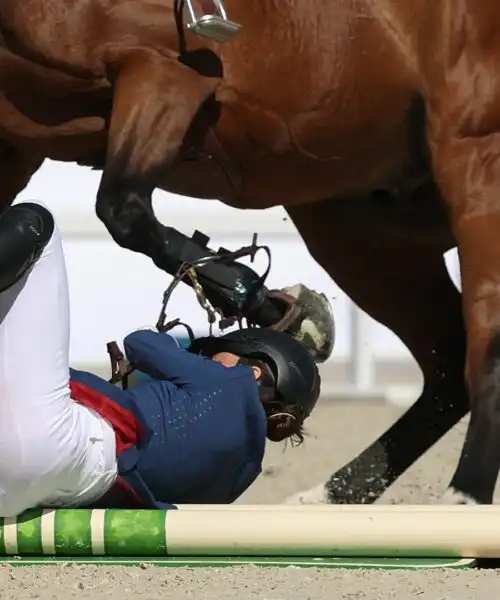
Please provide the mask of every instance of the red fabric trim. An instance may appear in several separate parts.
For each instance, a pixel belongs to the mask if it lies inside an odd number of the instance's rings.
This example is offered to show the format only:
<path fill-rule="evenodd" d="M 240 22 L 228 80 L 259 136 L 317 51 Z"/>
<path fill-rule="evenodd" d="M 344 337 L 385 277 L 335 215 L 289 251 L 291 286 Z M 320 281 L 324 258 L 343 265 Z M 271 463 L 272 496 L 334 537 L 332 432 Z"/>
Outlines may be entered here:
<path fill-rule="evenodd" d="M 70 389 L 72 398 L 83 405 L 93 409 L 110 423 L 115 431 L 117 457 L 126 450 L 137 445 L 143 432 L 141 424 L 133 413 L 121 406 L 117 402 L 105 395 L 79 382 L 70 381 Z"/>
<path fill-rule="evenodd" d="M 138 508 L 143 508 L 144 504 L 139 496 L 129 483 L 121 476 L 118 476 L 114 484 L 116 487 L 120 487 L 131 495 L 135 501 Z"/>

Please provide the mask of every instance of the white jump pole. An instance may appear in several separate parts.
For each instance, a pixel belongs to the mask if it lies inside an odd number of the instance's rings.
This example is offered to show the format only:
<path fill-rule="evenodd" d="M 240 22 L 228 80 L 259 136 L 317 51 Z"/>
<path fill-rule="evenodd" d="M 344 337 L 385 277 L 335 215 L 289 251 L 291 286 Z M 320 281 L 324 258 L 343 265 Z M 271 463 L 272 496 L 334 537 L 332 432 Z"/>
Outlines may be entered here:
<path fill-rule="evenodd" d="M 166 524 L 169 554 L 187 555 L 196 550 L 197 555 L 223 554 L 229 556 L 268 555 L 318 556 L 424 557 L 500 558 L 500 506 L 407 507 L 353 506 L 299 509 L 294 507 L 266 508 L 230 508 L 184 509 L 168 512 Z"/>
<path fill-rule="evenodd" d="M 441 511 L 464 513 L 464 509 L 463 505 L 410 505 L 402 504 L 398 505 L 386 504 L 363 505 L 347 504 L 343 505 L 321 504 L 288 505 L 282 504 L 277 505 L 271 504 L 178 504 L 176 510 L 187 511 L 219 512 L 217 511 L 244 512 L 248 511 L 257 512 L 264 512 L 313 513 L 318 512 L 329 513 L 352 512 L 356 514 L 368 510 L 372 513 L 376 514 L 389 512 L 390 513 L 402 512 L 406 514 L 421 513 Z M 465 512 L 471 507 L 465 507 Z M 482 505 L 478 507 L 482 509 Z"/>

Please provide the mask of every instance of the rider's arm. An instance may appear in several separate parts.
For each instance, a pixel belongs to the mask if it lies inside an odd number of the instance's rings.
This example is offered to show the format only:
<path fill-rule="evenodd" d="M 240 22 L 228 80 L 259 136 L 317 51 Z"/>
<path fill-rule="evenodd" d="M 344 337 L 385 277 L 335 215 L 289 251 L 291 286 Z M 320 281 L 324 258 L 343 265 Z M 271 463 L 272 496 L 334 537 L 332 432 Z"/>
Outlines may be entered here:
<path fill-rule="evenodd" d="M 156 379 L 168 380 L 179 387 L 190 386 L 195 386 L 201 382 L 206 382 L 207 377 L 214 377 L 216 369 L 222 367 L 209 359 L 190 353 L 178 346 L 177 341 L 169 335 L 150 330 L 139 330 L 128 335 L 124 340 L 124 347 L 127 358 L 137 369 Z"/>

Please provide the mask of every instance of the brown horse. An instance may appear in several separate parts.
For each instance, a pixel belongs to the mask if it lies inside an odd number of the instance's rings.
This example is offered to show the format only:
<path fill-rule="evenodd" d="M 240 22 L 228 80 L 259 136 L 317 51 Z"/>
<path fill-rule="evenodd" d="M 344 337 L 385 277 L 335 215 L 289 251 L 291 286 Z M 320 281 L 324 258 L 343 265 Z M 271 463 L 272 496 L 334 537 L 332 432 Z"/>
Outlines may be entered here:
<path fill-rule="evenodd" d="M 423 371 L 425 383 L 421 397 L 383 436 L 321 486 L 324 502 L 372 502 L 470 409 L 472 414 L 459 464 L 448 491 L 452 502 L 491 503 L 500 465 L 500 207 L 494 191 L 500 182 L 500 4 L 494 0 L 445 0 L 398 2 L 391 0 L 226 0 L 227 15 L 243 27 L 233 40 L 223 45 L 194 35 L 180 23 L 182 4 L 167 0 L 0 0 L 0 73 L 1 203 L 7 207 L 45 158 L 74 161 L 104 169 L 95 207 L 118 245 L 149 255 L 159 267 L 172 272 L 172 251 L 182 234 L 157 222 L 151 207 L 151 193 L 156 186 L 189 196 L 212 197 L 243 209 L 284 205 L 314 257 L 358 305 L 397 334 L 408 347 Z M 457 293 L 446 271 L 442 253 L 457 245 L 461 261 L 463 298 Z"/>

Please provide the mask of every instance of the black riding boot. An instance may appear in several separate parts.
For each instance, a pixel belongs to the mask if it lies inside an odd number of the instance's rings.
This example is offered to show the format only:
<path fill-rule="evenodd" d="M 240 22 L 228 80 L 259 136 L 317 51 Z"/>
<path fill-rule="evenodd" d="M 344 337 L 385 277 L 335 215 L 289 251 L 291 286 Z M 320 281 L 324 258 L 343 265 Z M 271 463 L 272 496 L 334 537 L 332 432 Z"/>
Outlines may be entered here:
<path fill-rule="evenodd" d="M 4 291 L 13 285 L 35 264 L 51 237 L 54 230 L 54 220 L 52 215 L 46 208 L 34 203 L 27 202 L 8 207 L 0 217 L 0 292 Z"/>

